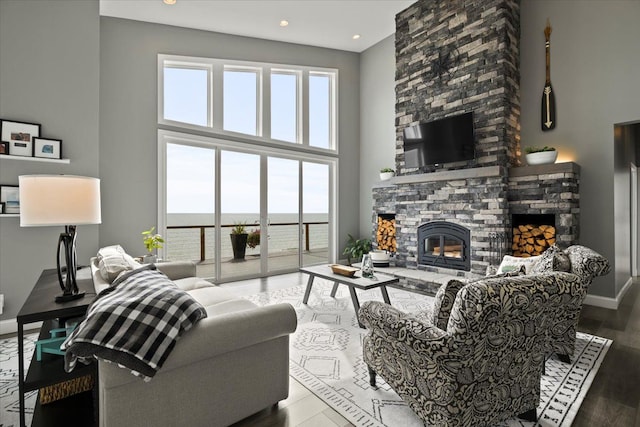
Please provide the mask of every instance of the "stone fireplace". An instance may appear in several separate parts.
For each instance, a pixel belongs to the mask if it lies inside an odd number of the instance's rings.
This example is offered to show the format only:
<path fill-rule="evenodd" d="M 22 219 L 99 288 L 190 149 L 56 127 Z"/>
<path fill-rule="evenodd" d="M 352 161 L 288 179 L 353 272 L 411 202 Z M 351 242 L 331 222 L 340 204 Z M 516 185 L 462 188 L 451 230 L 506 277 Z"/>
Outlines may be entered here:
<path fill-rule="evenodd" d="M 519 61 L 520 5 L 517 0 L 487 0 L 480 2 L 457 0 L 442 2 L 419 0 L 396 16 L 396 177 L 379 183 L 372 188 L 373 206 L 373 241 L 377 243 L 378 223 L 380 214 L 394 215 L 396 247 L 395 263 L 397 267 L 471 277 L 485 274 L 487 265 L 498 263 L 504 253 L 513 253 L 513 226 L 523 214 L 545 220 L 555 233 L 544 245 L 534 239 L 535 247 L 547 246 L 553 241 L 565 247 L 577 241 L 579 217 L 579 166 L 573 163 L 521 167 Z M 473 160 L 416 168 L 406 168 L 402 134 L 405 127 L 473 111 L 476 156 Z M 437 227 L 443 225 L 465 233 L 449 235 Z M 425 236 L 422 232 L 436 228 L 437 234 Z"/>

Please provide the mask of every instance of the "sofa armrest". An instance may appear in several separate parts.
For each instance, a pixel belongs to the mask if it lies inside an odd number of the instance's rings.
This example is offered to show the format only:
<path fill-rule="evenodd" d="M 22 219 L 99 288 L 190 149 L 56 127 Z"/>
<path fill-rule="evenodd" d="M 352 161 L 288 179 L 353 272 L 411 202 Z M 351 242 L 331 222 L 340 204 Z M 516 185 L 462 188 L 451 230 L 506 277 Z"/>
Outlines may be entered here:
<path fill-rule="evenodd" d="M 445 331 L 428 322 L 424 322 L 389 305 L 378 301 L 366 301 L 362 305 L 359 311 L 359 318 L 365 326 L 376 334 L 383 335 L 390 340 L 402 342 L 410 344 L 415 341 L 423 341 L 440 340 L 448 334 Z"/>
<path fill-rule="evenodd" d="M 156 264 L 156 268 L 167 276 L 170 280 L 176 280 L 188 277 L 192 277 L 196 276 L 196 264 L 191 261 L 175 261 L 171 262 L 161 262 Z"/>
<path fill-rule="evenodd" d="M 290 304 L 282 303 L 208 317 L 199 321 L 193 328 L 181 337 L 157 375 L 205 360 L 214 358 L 219 355 L 251 346 L 260 343 L 288 335 L 296 330 L 297 324 L 297 316 L 295 310 Z M 130 373 L 128 369 L 119 368 L 113 364 L 101 362 L 100 381 L 104 387 L 109 388 L 141 380 Z"/>

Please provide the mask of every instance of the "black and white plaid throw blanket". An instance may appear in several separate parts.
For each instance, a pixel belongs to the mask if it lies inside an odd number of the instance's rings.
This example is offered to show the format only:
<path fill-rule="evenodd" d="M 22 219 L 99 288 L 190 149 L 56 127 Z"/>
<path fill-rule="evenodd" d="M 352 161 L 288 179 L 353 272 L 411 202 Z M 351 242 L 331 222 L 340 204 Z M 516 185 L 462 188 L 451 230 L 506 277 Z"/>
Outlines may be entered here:
<path fill-rule="evenodd" d="M 149 380 L 162 366 L 181 335 L 193 327 L 197 321 L 207 316 L 205 308 L 160 272 L 151 264 L 124 274 L 116 279 L 111 286 L 100 293 L 88 308 L 86 319 L 72 332 L 60 348 L 65 351 L 65 369 L 68 373 L 74 368 L 78 360 L 97 358 L 110 361 L 130 369 L 134 374 Z"/>

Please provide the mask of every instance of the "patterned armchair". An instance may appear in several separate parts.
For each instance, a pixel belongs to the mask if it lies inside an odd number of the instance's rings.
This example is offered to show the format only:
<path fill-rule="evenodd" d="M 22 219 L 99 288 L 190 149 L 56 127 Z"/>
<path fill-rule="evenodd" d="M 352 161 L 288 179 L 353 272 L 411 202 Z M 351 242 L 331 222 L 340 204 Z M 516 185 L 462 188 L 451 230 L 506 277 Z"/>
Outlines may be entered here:
<path fill-rule="evenodd" d="M 535 409 L 539 403 L 541 378 L 549 329 L 554 323 L 564 294 L 580 294 L 582 287 L 581 279 L 573 274 L 561 272 L 541 275 L 484 279 L 461 286 L 455 297 L 445 329 L 435 311 L 425 314 L 411 315 L 379 302 L 364 302 L 359 312 L 362 321 L 369 331 L 363 341 L 363 355 L 371 376 L 371 384 L 375 386 L 375 377 L 378 373 L 402 398 L 427 425 L 444 426 L 471 426 L 490 425 L 498 421 L 517 415 L 532 421 L 536 419 Z M 448 305 L 448 299 L 440 302 Z"/>
<path fill-rule="evenodd" d="M 552 327 L 549 332 L 551 336 L 547 353 L 556 353 L 561 361 L 569 363 L 575 349 L 576 332 L 580 317 L 581 310 L 590 285 L 595 277 L 606 275 L 610 272 L 610 264 L 608 260 L 594 250 L 581 245 L 572 245 L 563 251 L 554 244 L 541 255 L 529 274 L 546 274 L 556 271 L 565 271 L 573 273 L 580 277 L 582 284 L 582 291 L 574 295 L 563 295 L 561 303 L 562 307 Z M 441 321 L 446 325 L 453 301 L 457 292 L 462 286 L 454 283 L 444 289 L 441 288 L 436 296 L 436 306 L 442 305 L 442 309 L 436 310 Z"/>

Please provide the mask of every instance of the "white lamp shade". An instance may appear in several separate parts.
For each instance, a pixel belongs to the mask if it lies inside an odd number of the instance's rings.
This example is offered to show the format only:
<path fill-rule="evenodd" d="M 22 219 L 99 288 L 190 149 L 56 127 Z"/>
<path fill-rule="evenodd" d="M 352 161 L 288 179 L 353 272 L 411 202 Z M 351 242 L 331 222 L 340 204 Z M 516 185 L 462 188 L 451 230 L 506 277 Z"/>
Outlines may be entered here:
<path fill-rule="evenodd" d="M 100 180 L 96 178 L 67 175 L 25 175 L 19 177 L 20 224 L 22 227 L 35 226 L 43 226 L 95 224 L 101 224 Z"/>

